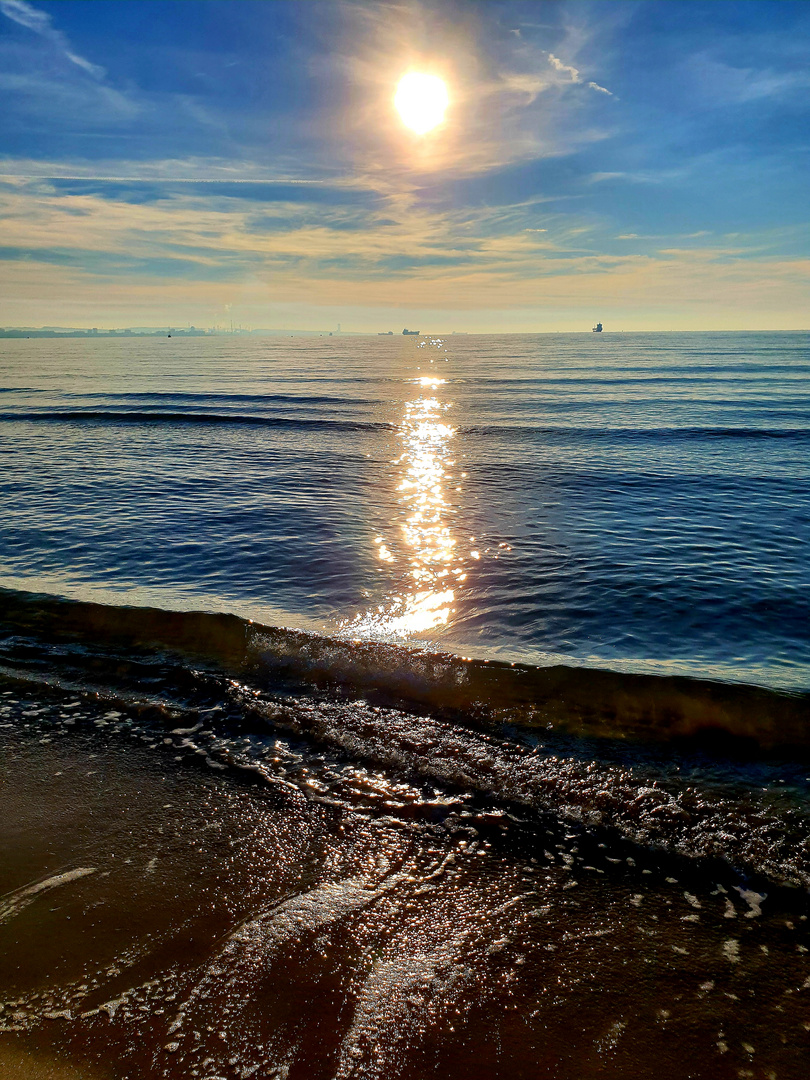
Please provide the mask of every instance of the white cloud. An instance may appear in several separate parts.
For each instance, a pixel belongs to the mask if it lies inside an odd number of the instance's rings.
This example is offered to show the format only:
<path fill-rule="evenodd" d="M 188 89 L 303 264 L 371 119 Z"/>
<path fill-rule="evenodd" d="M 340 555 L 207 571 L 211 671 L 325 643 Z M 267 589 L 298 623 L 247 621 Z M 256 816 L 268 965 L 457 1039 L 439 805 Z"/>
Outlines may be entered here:
<path fill-rule="evenodd" d="M 572 83 L 581 84 L 583 81 L 580 71 L 572 65 L 567 64 L 551 53 L 548 53 L 548 58 L 551 65 L 558 71 L 567 75 Z M 611 91 L 593 81 L 588 81 L 587 86 L 595 91 L 614 96 Z"/>
<path fill-rule="evenodd" d="M 645 184 L 661 184 L 680 180 L 690 172 L 689 166 L 685 165 L 677 168 L 629 172 L 621 171 L 608 171 L 591 173 L 587 178 L 587 183 L 594 184 L 608 181 L 621 180 L 632 183 Z"/>
<path fill-rule="evenodd" d="M 572 82 L 577 83 L 581 82 L 581 77 L 579 71 L 571 65 L 567 65 L 553 54 L 548 53 L 549 61 L 556 70 L 563 72 L 569 75 Z"/>
<path fill-rule="evenodd" d="M 47 33 L 50 27 L 50 16 L 34 8 L 23 0 L 4 0 L 0 5 L 0 9 L 6 16 L 22 25 L 39 33 L 43 34 Z"/>
<path fill-rule="evenodd" d="M 76 53 L 72 48 L 63 32 L 54 27 L 49 14 L 38 9 L 23 0 L 0 0 L 0 12 L 11 20 L 31 30 L 54 44 L 64 57 L 94 78 L 99 79 L 104 78 L 105 70 L 101 67 L 92 63 Z"/>

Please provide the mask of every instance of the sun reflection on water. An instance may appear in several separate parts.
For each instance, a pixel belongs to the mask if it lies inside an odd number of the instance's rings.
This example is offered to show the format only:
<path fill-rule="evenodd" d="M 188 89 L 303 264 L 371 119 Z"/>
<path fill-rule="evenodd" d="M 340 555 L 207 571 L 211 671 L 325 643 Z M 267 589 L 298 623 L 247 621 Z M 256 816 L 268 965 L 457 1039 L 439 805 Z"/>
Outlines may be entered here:
<path fill-rule="evenodd" d="M 457 511 L 447 495 L 449 482 L 454 479 L 452 445 L 456 430 L 446 419 L 452 404 L 440 400 L 436 393 L 448 380 L 424 376 L 412 380 L 424 393 L 406 404 L 399 429 L 403 452 L 395 463 L 399 474 L 398 497 L 405 513 L 398 539 L 389 541 L 383 536 L 376 537 L 377 557 L 381 562 L 404 566 L 395 594 L 377 607 L 344 624 L 344 628 L 359 637 L 405 637 L 426 632 L 447 624 L 452 615 L 457 585 L 465 580 L 466 574 L 451 527 L 451 520 Z M 454 485 L 453 494 L 461 489 Z"/>

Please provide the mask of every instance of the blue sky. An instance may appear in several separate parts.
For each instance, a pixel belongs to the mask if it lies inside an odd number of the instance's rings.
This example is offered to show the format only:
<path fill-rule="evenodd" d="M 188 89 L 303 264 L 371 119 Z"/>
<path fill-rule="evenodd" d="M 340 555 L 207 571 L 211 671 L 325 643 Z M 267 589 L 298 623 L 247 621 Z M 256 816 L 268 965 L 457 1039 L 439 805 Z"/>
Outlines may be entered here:
<path fill-rule="evenodd" d="M 810 3 L 775 0 L 643 0 L 387 3 L 262 0 L 61 0 L 55 3 L 0 0 L 0 325 L 214 325 L 230 319 L 252 326 L 378 330 L 414 325 L 438 331 L 587 330 L 597 317 L 610 329 L 804 328 L 810 324 L 810 169 Z M 446 80 L 451 100 L 444 125 L 421 137 L 403 128 L 392 106 L 397 82 L 409 69 L 436 73 Z"/>

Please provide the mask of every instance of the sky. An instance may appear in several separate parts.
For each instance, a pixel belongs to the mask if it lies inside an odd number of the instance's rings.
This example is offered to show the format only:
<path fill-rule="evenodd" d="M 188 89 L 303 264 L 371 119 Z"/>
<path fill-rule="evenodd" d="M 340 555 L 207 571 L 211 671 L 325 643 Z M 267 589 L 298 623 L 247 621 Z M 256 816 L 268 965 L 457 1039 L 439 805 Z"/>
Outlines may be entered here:
<path fill-rule="evenodd" d="M 607 330 L 798 329 L 810 327 L 810 4 L 802 0 L 471 0 L 419 2 L 240 0 L 0 0 L 0 326 L 242 326 L 366 331 L 505 332 L 587 331 L 599 319 Z M 414 71 L 437 75 L 446 82 L 449 104 L 442 124 L 422 136 L 404 127 L 392 103 L 400 77 Z"/>

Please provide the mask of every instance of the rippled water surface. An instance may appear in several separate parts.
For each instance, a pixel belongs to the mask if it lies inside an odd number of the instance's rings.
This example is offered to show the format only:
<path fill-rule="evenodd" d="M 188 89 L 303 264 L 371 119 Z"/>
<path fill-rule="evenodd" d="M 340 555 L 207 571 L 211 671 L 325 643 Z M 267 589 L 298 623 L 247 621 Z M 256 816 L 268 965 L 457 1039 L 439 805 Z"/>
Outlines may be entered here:
<path fill-rule="evenodd" d="M 424 338 L 251 338 L 3 341 L 0 364 L 1 586 L 127 603 L 234 612 L 266 622 L 358 638 L 424 643 L 462 654 L 544 664 L 553 658 L 625 670 L 685 673 L 786 687 L 810 686 L 810 352 L 806 333 L 683 333 Z"/>

